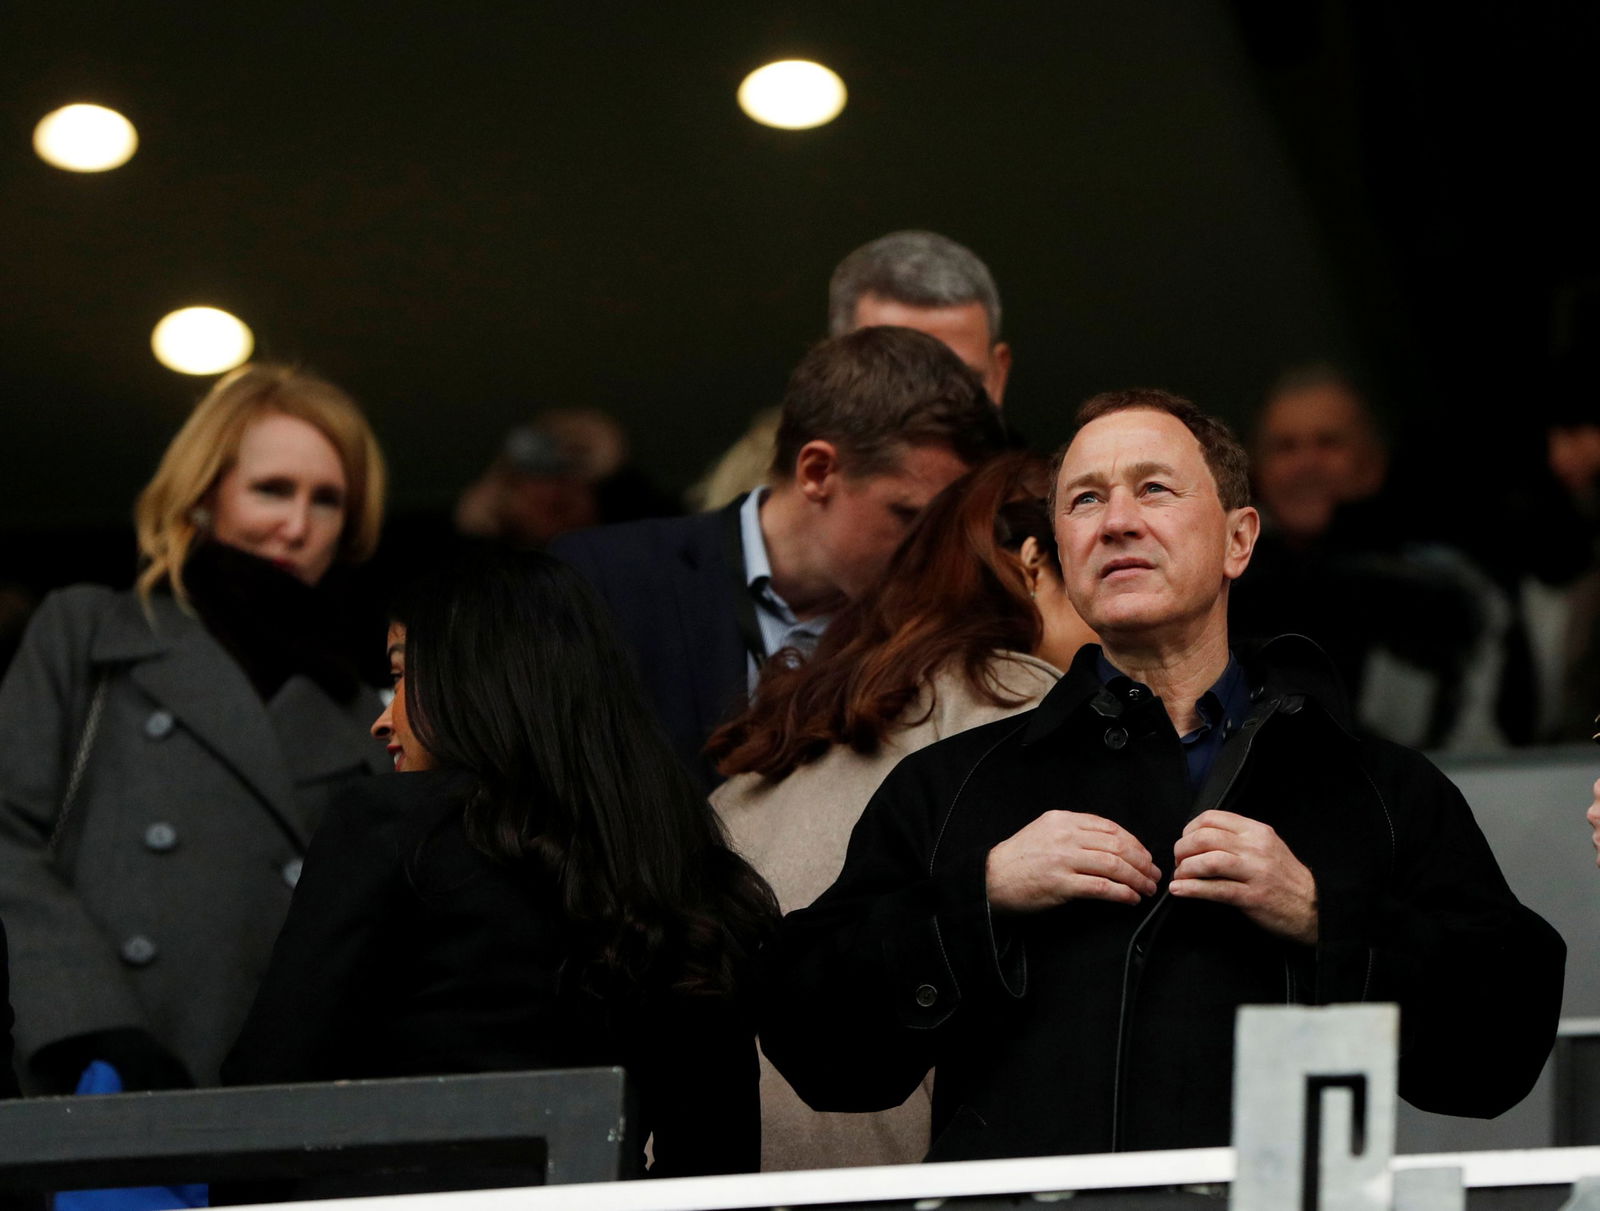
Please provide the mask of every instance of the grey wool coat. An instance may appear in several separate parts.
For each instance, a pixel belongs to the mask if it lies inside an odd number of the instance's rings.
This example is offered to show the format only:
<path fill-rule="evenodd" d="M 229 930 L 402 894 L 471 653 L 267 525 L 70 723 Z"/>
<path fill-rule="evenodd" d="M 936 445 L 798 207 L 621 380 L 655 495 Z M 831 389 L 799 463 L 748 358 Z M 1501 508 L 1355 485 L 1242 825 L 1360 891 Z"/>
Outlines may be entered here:
<path fill-rule="evenodd" d="M 386 769 L 385 751 L 367 732 L 382 704 L 370 689 L 339 705 L 309 678 L 296 674 L 264 705 L 242 669 L 197 620 L 164 595 L 144 606 L 133 593 L 79 585 L 44 600 L 0 689 L 0 916 L 8 929 L 18 1068 L 27 1083 L 29 1058 L 50 1043 L 95 1031 L 144 1029 L 181 1060 L 199 1085 L 216 1084 L 217 1070 L 246 1014 L 284 916 L 309 836 L 330 796 L 347 780 Z M 101 716 L 65 826 L 57 822 L 96 687 L 104 679 Z"/>

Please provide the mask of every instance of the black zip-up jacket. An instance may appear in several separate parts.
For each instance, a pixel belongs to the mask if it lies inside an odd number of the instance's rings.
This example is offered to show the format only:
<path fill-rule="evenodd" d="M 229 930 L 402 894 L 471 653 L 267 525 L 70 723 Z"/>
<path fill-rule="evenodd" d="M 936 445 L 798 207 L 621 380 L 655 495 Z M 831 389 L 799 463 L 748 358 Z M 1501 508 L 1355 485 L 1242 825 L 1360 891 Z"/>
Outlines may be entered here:
<path fill-rule="evenodd" d="M 1534 1084 L 1555 1037 L 1566 947 L 1552 928 L 1513 897 L 1462 795 L 1426 758 L 1393 743 L 1356 738 L 1326 659 L 1310 640 L 1288 635 L 1240 656 L 1252 687 L 1253 712 L 1223 747 L 1198 798 L 1190 789 L 1181 745 L 1160 700 L 1133 689 L 1119 696 L 1100 683 L 1092 644 L 1036 710 L 954 736 L 906 758 L 883 783 L 853 834 L 842 876 L 812 907 L 790 914 L 764 955 L 760 995 L 763 1050 L 813 1108 L 861 1112 L 899 1104 L 930 1068 L 936 1068 L 931 1160 L 1222 1145 L 1230 1141 L 1234 1011 L 1242 1004 L 1395 1001 L 1401 1006 L 1400 1094 L 1418 1108 L 1488 1118 L 1516 1104 Z M 1158 893 L 1135 907 L 1080 899 L 1037 914 L 992 915 L 985 894 L 986 853 L 1049 808 L 1099 814 L 1124 826 L 1146 846 L 1164 875 Z M 1173 848 L 1189 818 L 1213 806 L 1270 824 L 1316 879 L 1320 938 L 1313 948 L 1272 936 L 1231 906 L 1168 897 Z"/>

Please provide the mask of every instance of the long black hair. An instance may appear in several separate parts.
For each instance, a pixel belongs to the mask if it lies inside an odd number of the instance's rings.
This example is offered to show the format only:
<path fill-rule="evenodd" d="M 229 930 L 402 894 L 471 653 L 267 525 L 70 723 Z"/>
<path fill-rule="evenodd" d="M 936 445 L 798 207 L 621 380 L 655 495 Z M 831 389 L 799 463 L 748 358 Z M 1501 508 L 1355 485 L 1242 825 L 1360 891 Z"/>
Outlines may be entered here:
<path fill-rule="evenodd" d="M 478 785 L 465 813 L 470 842 L 494 859 L 527 864 L 551 881 L 580 953 L 573 955 L 585 986 L 604 993 L 667 986 L 686 992 L 729 993 L 778 913 L 771 890 L 749 866 L 724 847 L 715 814 L 680 762 L 646 703 L 630 659 L 598 598 L 578 574 L 551 556 L 478 551 L 413 589 L 401 615 L 406 631 L 406 706 L 412 729 L 440 766 L 471 771 Z"/>

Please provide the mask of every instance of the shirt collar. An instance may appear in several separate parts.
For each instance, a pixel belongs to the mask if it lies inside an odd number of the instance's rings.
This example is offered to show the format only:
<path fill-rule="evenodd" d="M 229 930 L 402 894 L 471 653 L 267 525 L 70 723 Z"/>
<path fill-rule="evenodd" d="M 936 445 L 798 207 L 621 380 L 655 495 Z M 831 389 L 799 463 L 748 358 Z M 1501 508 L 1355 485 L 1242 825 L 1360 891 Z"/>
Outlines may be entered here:
<path fill-rule="evenodd" d="M 740 529 L 746 587 L 759 605 L 789 626 L 795 626 L 799 621 L 791 608 L 771 585 L 772 572 L 769 555 L 760 523 L 759 514 L 761 504 L 771 490 L 768 486 L 762 485 L 750 491 L 740 509 Z"/>
<path fill-rule="evenodd" d="M 1201 718 L 1200 726 L 1180 739 L 1187 741 L 1199 736 L 1220 725 L 1230 732 L 1240 726 L 1249 710 L 1250 702 L 1249 691 L 1241 665 L 1231 652 L 1223 672 L 1216 681 L 1197 701 L 1196 708 Z M 1106 658 L 1102 649 L 1097 655 L 1097 669 L 1100 682 L 1104 685 L 1116 677 L 1131 681 Z"/>
<path fill-rule="evenodd" d="M 745 580 L 748 587 L 760 590 L 771 577 L 771 565 L 759 519 L 760 506 L 770 489 L 763 484 L 749 492 L 740 509 L 740 528 Z"/>
<path fill-rule="evenodd" d="M 1231 652 L 1228 663 L 1218 681 L 1197 701 L 1197 709 L 1203 720 L 1200 732 L 1221 727 L 1227 735 L 1240 727 L 1251 708 L 1249 690 L 1241 665 Z"/>

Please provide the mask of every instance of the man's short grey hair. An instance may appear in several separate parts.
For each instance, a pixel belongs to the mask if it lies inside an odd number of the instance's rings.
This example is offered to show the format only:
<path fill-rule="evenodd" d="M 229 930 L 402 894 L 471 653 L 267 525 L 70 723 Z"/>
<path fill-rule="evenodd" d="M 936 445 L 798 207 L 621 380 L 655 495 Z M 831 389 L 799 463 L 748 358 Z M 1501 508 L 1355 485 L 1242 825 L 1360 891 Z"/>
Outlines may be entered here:
<path fill-rule="evenodd" d="M 863 294 L 875 294 L 908 306 L 943 307 L 980 303 L 986 312 L 991 343 L 1000 339 L 1001 304 L 991 271 L 970 249 L 932 231 L 910 230 L 890 233 L 853 251 L 834 269 L 829 288 L 829 334 L 836 337 L 854 329 L 857 305 Z"/>

